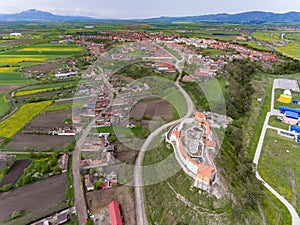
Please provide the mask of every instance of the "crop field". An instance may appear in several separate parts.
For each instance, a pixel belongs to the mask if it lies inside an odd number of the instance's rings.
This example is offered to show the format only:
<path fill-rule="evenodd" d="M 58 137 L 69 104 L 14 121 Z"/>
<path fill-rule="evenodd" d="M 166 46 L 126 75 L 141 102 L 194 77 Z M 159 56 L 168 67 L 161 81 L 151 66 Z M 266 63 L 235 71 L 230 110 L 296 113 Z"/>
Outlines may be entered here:
<path fill-rule="evenodd" d="M 1 68 L 0 69 L 0 73 L 3 73 L 12 72 L 20 67 L 3 67 Z"/>
<path fill-rule="evenodd" d="M 46 57 L 44 56 L 37 57 L 36 55 L 35 57 L 26 55 L 5 55 L 1 54 L 0 57 L 0 65 L 14 65 L 23 62 L 38 62 L 43 61 L 49 58 Z"/>
<path fill-rule="evenodd" d="M 42 181 L 41 181 L 10 191 L 6 193 L 0 194 L 0 221 L 2 222 L 5 220 L 10 219 L 13 212 L 16 211 L 24 211 L 24 215 L 21 217 L 6 223 L 9 224 L 29 224 L 32 222 L 61 210 L 67 207 L 63 202 L 65 199 L 66 179 L 66 175 L 58 175 Z"/>
<path fill-rule="evenodd" d="M 17 97 L 20 96 L 29 95 L 43 92 L 54 91 L 62 89 L 66 89 L 74 87 L 74 85 L 72 84 L 68 84 L 70 85 L 66 85 L 59 87 L 51 87 L 43 88 L 28 90 L 22 90 L 15 93 L 15 94 Z"/>
<path fill-rule="evenodd" d="M 290 40 L 298 40 L 299 42 L 300 38 L 300 32 L 289 32 L 285 34 L 285 38 L 286 38 Z"/>
<path fill-rule="evenodd" d="M 66 110 L 63 110 L 50 112 L 44 113 L 37 116 L 25 126 L 26 131 L 27 130 L 38 129 L 45 130 L 49 130 L 49 128 L 61 127 L 65 126 L 64 120 L 69 116 L 71 116 L 72 112 L 71 108 Z"/>
<path fill-rule="evenodd" d="M 77 85 L 79 81 L 77 80 L 73 80 L 75 81 L 69 81 L 59 82 L 51 83 L 37 84 L 33 86 L 29 86 L 21 89 L 20 91 L 29 90 L 34 90 L 48 88 L 58 88 L 62 87 L 62 88 L 70 86 L 68 85 L 72 85 L 76 86 Z"/>
<path fill-rule="evenodd" d="M 280 37 L 281 33 L 279 32 L 254 32 L 253 35 L 254 38 L 264 41 L 274 41 L 283 40 Z"/>
<path fill-rule="evenodd" d="M 295 206 L 296 210 L 300 211 L 300 202 L 298 197 L 300 193 L 300 179 L 299 156 L 299 151 L 300 145 L 292 139 L 287 138 L 277 135 L 277 132 L 273 130 L 267 130 L 267 132 L 264 143 L 261 158 L 259 164 L 259 171 L 263 179 L 274 188 L 277 192 L 285 197 L 291 204 Z"/>
<path fill-rule="evenodd" d="M 78 47 L 76 47 L 70 48 L 72 47 L 64 48 L 63 47 L 57 48 L 52 48 L 48 47 L 50 48 L 44 47 L 33 47 L 31 48 L 24 48 L 20 50 L 16 50 L 19 52 L 20 51 L 31 51 L 48 52 L 58 52 L 56 51 L 62 52 L 75 51 L 79 51 L 82 50 Z"/>
<path fill-rule="evenodd" d="M 173 110 L 172 105 L 168 102 L 164 100 L 154 100 L 156 101 L 146 102 L 142 102 L 138 103 L 133 107 L 131 112 L 130 113 L 130 117 L 138 118 L 142 118 L 142 117 L 147 115 L 153 117 L 162 117 L 167 120 L 168 120 L 172 119 L 173 115 Z"/>
<path fill-rule="evenodd" d="M 272 44 L 273 44 L 273 48 L 280 52 L 284 55 L 297 59 L 300 59 L 300 45 L 297 38 L 296 39 L 297 34 L 289 33 L 282 38 L 281 34 L 286 32 L 282 32 L 276 31 L 278 32 L 255 32 L 254 31 L 253 36 L 257 39 L 268 42 Z M 274 42 L 278 42 L 280 41 L 285 41 L 287 44 L 283 46 L 278 46 L 274 45 Z"/>
<path fill-rule="evenodd" d="M 46 135 L 42 135 L 22 134 L 18 133 L 18 134 L 14 136 L 12 140 L 6 148 L 6 150 L 22 150 L 31 149 L 43 151 L 56 150 L 62 151 L 64 148 L 65 144 L 69 143 L 73 143 L 72 142 L 74 138 L 73 136 L 60 136 Z"/>
<path fill-rule="evenodd" d="M 0 187 L 4 187 L 2 186 L 9 184 L 14 185 L 21 175 L 22 175 L 25 168 L 28 167 L 31 162 L 31 160 L 29 159 L 19 159 L 21 160 L 17 160 L 12 166 L 9 171 L 5 176 L 0 185 Z"/>
<path fill-rule="evenodd" d="M 81 52 L 82 48 L 74 46 L 75 45 L 61 44 L 40 44 L 42 45 L 37 45 L 29 47 L 27 47 L 19 49 L 16 49 L 9 51 L 4 52 L 9 55 L 11 54 L 18 55 L 45 55 L 54 58 L 57 56 L 62 56 L 67 55 L 65 56 L 77 54 Z"/>
<path fill-rule="evenodd" d="M 289 41 L 288 45 L 284 46 L 276 47 L 277 50 L 283 53 L 283 54 L 291 57 L 300 60 L 300 43 L 295 41 Z"/>
<path fill-rule="evenodd" d="M 30 79 L 24 78 L 22 73 L 16 72 L 10 72 L 6 73 L 0 73 L 0 86 L 20 86 L 33 83 L 34 81 Z"/>
<path fill-rule="evenodd" d="M 29 103 L 24 105 L 20 107 L 20 109 L 11 116 L 5 120 L 1 122 L 0 123 L 0 136 L 3 137 L 10 138 L 17 132 L 21 129 L 37 115 L 41 112 L 49 105 L 53 102 L 51 101 L 46 101 L 42 102 L 34 103 Z"/>
<path fill-rule="evenodd" d="M 16 89 L 18 86 L 1 86 L 0 84 L 0 94 L 3 94 L 12 90 Z"/>

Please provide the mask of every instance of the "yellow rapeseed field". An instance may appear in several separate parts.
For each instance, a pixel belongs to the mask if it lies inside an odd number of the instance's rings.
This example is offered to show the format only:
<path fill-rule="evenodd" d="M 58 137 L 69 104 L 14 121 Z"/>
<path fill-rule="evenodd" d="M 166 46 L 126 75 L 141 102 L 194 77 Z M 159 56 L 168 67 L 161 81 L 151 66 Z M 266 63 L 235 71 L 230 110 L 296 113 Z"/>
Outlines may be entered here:
<path fill-rule="evenodd" d="M 3 67 L 1 68 L 0 69 L 0 73 L 7 73 L 12 72 L 20 67 Z"/>
<path fill-rule="evenodd" d="M 19 91 L 14 94 L 17 96 L 22 96 L 26 95 L 39 93 L 48 91 L 53 90 L 57 90 L 54 88 L 42 88 L 42 89 L 26 90 Z M 58 87 L 57 89 L 59 89 Z"/>
<path fill-rule="evenodd" d="M 0 137 L 11 138 L 29 122 L 49 105 L 53 102 L 51 101 L 42 101 L 44 102 L 31 103 L 25 104 L 17 111 L 8 118 L 1 122 L 0 123 Z"/>
<path fill-rule="evenodd" d="M 5 64 L 18 63 L 24 61 L 43 61 L 48 59 L 44 57 L 40 58 L 30 57 L 25 57 L 25 56 L 23 57 L 19 56 L 15 55 L 17 56 L 3 57 L 0 56 L 0 62 L 1 64 Z"/>
<path fill-rule="evenodd" d="M 69 51 L 81 51 L 81 48 L 77 47 L 69 47 L 65 48 L 61 47 L 57 48 L 53 47 L 55 48 L 39 47 L 35 47 L 37 48 L 25 48 L 17 50 L 18 51 L 51 51 L 55 52 L 57 51 L 59 52 L 64 51 L 68 52 Z"/>

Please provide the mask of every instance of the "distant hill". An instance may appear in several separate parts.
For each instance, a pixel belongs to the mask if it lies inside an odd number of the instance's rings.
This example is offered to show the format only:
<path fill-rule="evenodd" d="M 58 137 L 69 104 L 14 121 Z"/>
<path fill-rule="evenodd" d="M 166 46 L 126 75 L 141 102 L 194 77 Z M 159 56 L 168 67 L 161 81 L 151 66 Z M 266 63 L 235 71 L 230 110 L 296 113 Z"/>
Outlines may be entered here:
<path fill-rule="evenodd" d="M 250 24 L 280 23 L 283 24 L 300 23 L 300 12 L 277 13 L 256 11 L 234 14 L 229 14 L 225 13 L 195 16 L 177 17 L 163 17 L 148 19 L 129 20 L 113 19 L 98 19 L 89 17 L 79 16 L 67 16 L 55 15 L 51 13 L 38 10 L 34 9 L 29 10 L 14 14 L 0 14 L 0 21 L 46 21 L 50 22 L 69 21 L 114 21 L 123 22 L 121 21 L 132 22 L 196 22 L 219 23 L 227 23 Z"/>
<path fill-rule="evenodd" d="M 91 21 L 96 19 L 90 17 L 76 16 L 65 16 L 55 15 L 51 13 L 37 10 L 35 9 L 31 9 L 29 10 L 14 14 L 0 14 L 0 21 L 47 21 L 51 22 L 66 21 Z"/>
<path fill-rule="evenodd" d="M 290 12 L 281 14 L 279 13 L 266 12 L 256 11 L 248 12 L 234 14 L 226 14 L 228 13 L 214 14 L 197 16 L 175 17 L 164 17 L 148 19 L 143 21 L 156 22 L 201 22 L 222 23 L 230 23 L 249 24 L 253 24 L 276 23 L 300 23 L 300 12 Z"/>

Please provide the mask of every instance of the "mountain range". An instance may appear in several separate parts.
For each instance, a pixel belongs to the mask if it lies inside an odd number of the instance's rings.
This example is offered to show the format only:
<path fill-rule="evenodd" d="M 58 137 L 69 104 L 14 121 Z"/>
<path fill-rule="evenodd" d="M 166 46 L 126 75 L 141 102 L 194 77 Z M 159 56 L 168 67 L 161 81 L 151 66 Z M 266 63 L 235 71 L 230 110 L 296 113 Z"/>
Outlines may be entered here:
<path fill-rule="evenodd" d="M 253 12 L 248 12 L 233 14 L 229 14 L 225 13 L 205 15 L 195 16 L 173 17 L 163 17 L 147 19 L 139 19 L 127 20 L 125 21 L 139 22 L 196 22 L 219 23 L 227 23 L 250 24 L 280 23 L 283 24 L 300 23 L 300 12 L 277 13 L 257 11 L 251 11 Z M 79 21 L 124 21 L 126 20 L 116 19 L 100 19 L 88 17 L 80 16 L 67 16 L 55 15 L 51 13 L 37 10 L 35 9 L 31 9 L 29 10 L 14 14 L 0 14 L 0 21 L 38 21 L 42 22 L 44 21 L 51 22 L 68 21 L 72 22 Z"/>

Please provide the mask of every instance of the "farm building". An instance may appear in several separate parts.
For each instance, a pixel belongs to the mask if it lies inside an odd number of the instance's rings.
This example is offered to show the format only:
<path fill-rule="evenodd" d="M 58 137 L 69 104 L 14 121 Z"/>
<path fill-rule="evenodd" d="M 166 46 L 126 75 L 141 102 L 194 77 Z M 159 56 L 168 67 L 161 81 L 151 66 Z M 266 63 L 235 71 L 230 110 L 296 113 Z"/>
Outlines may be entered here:
<path fill-rule="evenodd" d="M 55 77 L 58 78 L 65 78 L 78 75 L 78 73 L 76 72 L 70 72 L 68 73 L 59 73 L 55 74 Z"/>
<path fill-rule="evenodd" d="M 299 122 L 300 114 L 300 110 L 298 109 L 290 108 L 282 106 L 279 107 L 282 119 L 283 122 L 292 125 L 297 125 Z"/>
<path fill-rule="evenodd" d="M 10 33 L 10 36 L 15 37 L 21 37 L 23 35 L 20 33 Z"/>
<path fill-rule="evenodd" d="M 292 125 L 292 126 L 289 127 L 289 130 L 293 132 L 297 133 L 296 141 L 299 143 L 300 143 L 300 127 Z"/>
<path fill-rule="evenodd" d="M 292 100 L 292 96 L 283 94 L 281 94 L 279 100 L 281 103 L 287 103 L 287 104 L 291 102 Z"/>
<path fill-rule="evenodd" d="M 120 211 L 119 204 L 117 201 L 113 201 L 108 205 L 109 209 L 111 225 L 122 225 L 122 219 Z"/>

